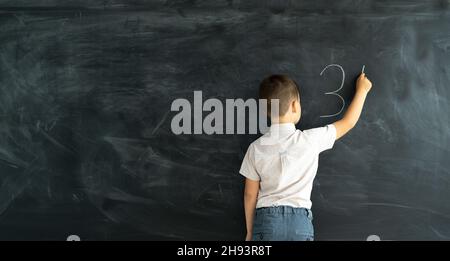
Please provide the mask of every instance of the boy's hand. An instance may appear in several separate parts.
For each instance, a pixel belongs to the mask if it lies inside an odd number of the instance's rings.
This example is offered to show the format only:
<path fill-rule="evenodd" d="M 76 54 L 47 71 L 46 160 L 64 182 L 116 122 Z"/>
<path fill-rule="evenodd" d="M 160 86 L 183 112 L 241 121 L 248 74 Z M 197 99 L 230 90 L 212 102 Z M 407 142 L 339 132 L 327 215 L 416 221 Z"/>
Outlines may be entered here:
<path fill-rule="evenodd" d="M 246 236 L 245 241 L 252 241 L 252 233 L 247 233 Z"/>
<path fill-rule="evenodd" d="M 368 93 L 370 90 L 372 86 L 372 84 L 370 80 L 365 76 L 365 73 L 361 73 L 357 80 L 356 84 L 356 88 L 357 92 L 362 91 L 363 91 L 366 93 Z"/>

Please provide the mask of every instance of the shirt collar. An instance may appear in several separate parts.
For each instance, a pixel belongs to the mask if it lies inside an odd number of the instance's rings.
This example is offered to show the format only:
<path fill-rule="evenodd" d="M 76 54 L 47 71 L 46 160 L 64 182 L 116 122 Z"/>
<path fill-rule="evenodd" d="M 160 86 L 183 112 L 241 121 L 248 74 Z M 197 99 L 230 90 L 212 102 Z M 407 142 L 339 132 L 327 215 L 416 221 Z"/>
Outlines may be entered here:
<path fill-rule="evenodd" d="M 296 130 L 296 128 L 294 124 L 292 123 L 284 123 L 278 124 L 280 123 L 275 123 L 270 126 L 270 131 L 271 133 L 290 134 L 294 133 Z"/>

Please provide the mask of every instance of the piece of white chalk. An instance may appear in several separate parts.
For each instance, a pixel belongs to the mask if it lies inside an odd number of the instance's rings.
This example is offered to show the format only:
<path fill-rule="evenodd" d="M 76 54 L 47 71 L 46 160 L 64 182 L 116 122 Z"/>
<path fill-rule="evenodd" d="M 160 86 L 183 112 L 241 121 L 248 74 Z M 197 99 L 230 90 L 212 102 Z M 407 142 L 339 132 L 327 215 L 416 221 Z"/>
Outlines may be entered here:
<path fill-rule="evenodd" d="M 363 64 L 362 71 L 361 73 L 364 73 L 365 68 L 365 64 L 364 66 Z"/>

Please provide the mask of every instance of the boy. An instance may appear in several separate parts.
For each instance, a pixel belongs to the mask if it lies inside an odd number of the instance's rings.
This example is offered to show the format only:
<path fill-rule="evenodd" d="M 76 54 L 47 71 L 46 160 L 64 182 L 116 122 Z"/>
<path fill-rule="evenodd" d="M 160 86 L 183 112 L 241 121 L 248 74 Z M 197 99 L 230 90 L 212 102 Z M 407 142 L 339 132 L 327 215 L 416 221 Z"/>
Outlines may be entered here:
<path fill-rule="evenodd" d="M 314 236 L 313 231 L 311 205 L 310 197 L 314 178 L 318 167 L 318 156 L 320 152 L 332 148 L 335 141 L 344 135 L 355 126 L 360 116 L 366 96 L 373 85 L 363 72 L 357 79 L 355 95 L 343 118 L 327 126 L 303 131 L 297 130 L 295 126 L 299 121 L 301 116 L 301 107 L 298 87 L 294 81 L 283 75 L 272 75 L 261 81 L 259 93 L 260 99 L 266 99 L 268 103 L 268 111 L 272 110 L 270 100 L 278 100 L 278 108 L 279 116 L 272 116 L 270 130 L 250 145 L 246 153 L 239 172 L 246 177 L 244 197 L 244 203 L 247 231 L 246 240 L 313 240 Z"/>

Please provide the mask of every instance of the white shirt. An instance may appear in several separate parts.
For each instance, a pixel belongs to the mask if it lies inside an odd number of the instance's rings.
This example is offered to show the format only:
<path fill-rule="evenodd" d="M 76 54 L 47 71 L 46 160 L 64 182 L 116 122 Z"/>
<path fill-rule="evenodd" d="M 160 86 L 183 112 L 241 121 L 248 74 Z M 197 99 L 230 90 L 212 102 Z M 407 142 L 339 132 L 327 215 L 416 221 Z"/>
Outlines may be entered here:
<path fill-rule="evenodd" d="M 320 152 L 332 148 L 336 138 L 336 128 L 331 124 L 324 127 L 316 128 L 303 131 L 297 130 L 294 124 L 290 123 L 285 124 L 275 124 L 271 126 L 269 132 L 256 140 L 249 146 L 239 171 L 242 175 L 251 180 L 260 181 L 260 188 L 256 208 L 284 205 L 295 207 L 302 207 L 310 209 L 312 204 L 310 198 L 312 189 L 313 181 L 316 175 L 318 167 L 318 157 Z"/>

